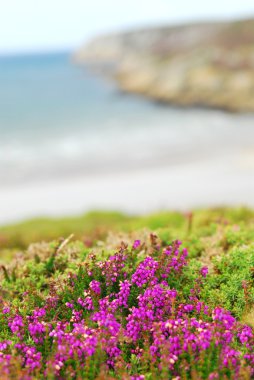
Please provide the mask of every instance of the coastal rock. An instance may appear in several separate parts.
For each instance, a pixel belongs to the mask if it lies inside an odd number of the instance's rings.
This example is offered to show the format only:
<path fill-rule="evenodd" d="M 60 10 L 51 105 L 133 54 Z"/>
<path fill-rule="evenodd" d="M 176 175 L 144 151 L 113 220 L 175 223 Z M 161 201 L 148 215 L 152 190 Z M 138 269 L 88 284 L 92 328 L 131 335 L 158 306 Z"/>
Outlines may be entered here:
<path fill-rule="evenodd" d="M 185 106 L 198 106 L 214 107 L 237 112 L 254 112 L 254 20 L 243 20 L 231 22 L 198 24 L 169 27 L 153 28 L 98 37 L 75 53 L 74 58 L 76 63 L 90 66 L 115 80 L 121 90 L 132 93 L 136 93 L 158 101 Z"/>

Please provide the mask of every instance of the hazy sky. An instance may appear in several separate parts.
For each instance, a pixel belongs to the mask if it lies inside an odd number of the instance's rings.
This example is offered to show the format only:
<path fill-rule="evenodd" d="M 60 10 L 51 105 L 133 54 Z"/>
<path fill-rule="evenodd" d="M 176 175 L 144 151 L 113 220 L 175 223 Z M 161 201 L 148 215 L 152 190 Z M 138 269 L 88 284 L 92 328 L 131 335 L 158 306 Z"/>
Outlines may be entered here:
<path fill-rule="evenodd" d="M 254 16 L 254 0 L 145 0 L 20 0 L 0 0 L 0 52 L 7 52 L 31 50 L 42 50 L 58 48 L 74 47 L 93 35 L 108 31 L 127 28 L 134 26 L 164 23 L 174 23 L 189 20 L 196 20 L 222 18 L 250 17 Z"/>

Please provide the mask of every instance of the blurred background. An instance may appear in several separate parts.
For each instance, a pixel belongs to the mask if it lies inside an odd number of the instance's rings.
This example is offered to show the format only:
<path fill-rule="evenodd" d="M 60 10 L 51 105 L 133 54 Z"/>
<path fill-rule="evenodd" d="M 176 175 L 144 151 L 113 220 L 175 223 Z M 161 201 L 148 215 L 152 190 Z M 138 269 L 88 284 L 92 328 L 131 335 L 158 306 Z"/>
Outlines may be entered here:
<path fill-rule="evenodd" d="M 169 0 L 92 0 L 47 0 L 36 2 L 32 0 L 1 0 L 0 25 L 0 225 L 30 217 L 65 215 L 85 212 L 91 210 L 118 210 L 133 214 L 165 209 L 184 210 L 208 206 L 235 205 L 254 206 L 254 2 L 250 0 L 235 1 L 223 0 L 206 3 L 200 0 L 173 2 Z"/>

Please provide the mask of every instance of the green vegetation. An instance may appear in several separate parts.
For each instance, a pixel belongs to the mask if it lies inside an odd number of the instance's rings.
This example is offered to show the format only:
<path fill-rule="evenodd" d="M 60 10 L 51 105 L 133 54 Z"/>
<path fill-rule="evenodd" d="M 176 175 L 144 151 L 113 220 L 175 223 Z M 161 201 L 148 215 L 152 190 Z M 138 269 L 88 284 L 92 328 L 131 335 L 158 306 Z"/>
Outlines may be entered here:
<path fill-rule="evenodd" d="M 95 212 L 76 218 L 52 219 L 39 219 L 1 228 L 0 233 L 1 272 L 0 303 L 0 370 L 2 379 L 37 379 L 45 377 L 51 379 L 117 379 L 136 380 L 163 379 L 252 379 L 254 375 L 254 336 L 253 331 L 254 321 L 254 212 L 245 208 L 231 209 L 220 208 L 211 210 L 197 210 L 192 213 L 164 212 L 148 216 L 128 216 L 118 213 L 105 213 Z M 178 328 L 171 328 L 177 322 Z"/>
<path fill-rule="evenodd" d="M 254 217 L 254 212 L 245 208 L 218 208 L 210 210 L 199 210 L 186 214 L 178 212 L 162 212 L 146 216 L 129 216 L 116 212 L 92 212 L 78 217 L 54 218 L 39 218 L 7 226 L 0 227 L 0 250 L 13 249 L 26 249 L 29 244 L 42 241 L 50 241 L 73 234 L 75 238 L 91 244 L 97 240 L 105 239 L 109 232 L 131 232 L 145 229 L 158 232 L 167 239 L 173 238 L 176 236 L 186 239 L 196 240 L 197 246 L 199 238 L 205 237 L 213 234 L 218 226 L 222 227 L 226 230 L 230 230 L 227 226 L 236 224 L 243 227 L 241 233 L 241 239 L 244 239 L 244 234 L 251 234 Z"/>

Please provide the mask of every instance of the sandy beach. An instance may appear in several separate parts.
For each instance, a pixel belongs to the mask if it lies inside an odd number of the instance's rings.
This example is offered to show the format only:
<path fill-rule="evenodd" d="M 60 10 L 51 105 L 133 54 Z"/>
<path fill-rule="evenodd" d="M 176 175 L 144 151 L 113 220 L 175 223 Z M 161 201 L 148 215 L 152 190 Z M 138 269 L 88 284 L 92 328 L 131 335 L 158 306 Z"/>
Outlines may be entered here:
<path fill-rule="evenodd" d="M 216 159 L 208 159 L 166 167 L 148 168 L 140 170 L 89 177 L 79 177 L 47 181 L 0 189 L 0 224 L 3 224 L 38 216 L 56 216 L 78 214 L 92 210 L 100 209 L 107 210 L 117 210 L 135 214 L 141 214 L 163 209 L 184 210 L 208 206 L 233 205 L 241 205 L 254 207 L 254 151 L 244 151 L 238 154 L 221 156 Z"/>
<path fill-rule="evenodd" d="M 112 86 L 71 63 L 68 54 L 47 54 L 40 56 L 29 56 L 2 61 L 1 82 L 5 83 L 0 93 L 0 224 L 10 223 L 32 217 L 76 215 L 95 209 L 104 210 L 117 210 L 134 214 L 147 213 L 159 210 L 187 210 L 199 207 L 227 205 L 239 205 L 254 206 L 254 114 L 234 114 L 216 110 L 209 110 L 197 107 L 191 108 L 166 107 L 135 96 L 121 94 Z M 20 88 L 20 80 L 25 80 L 27 85 Z"/>

